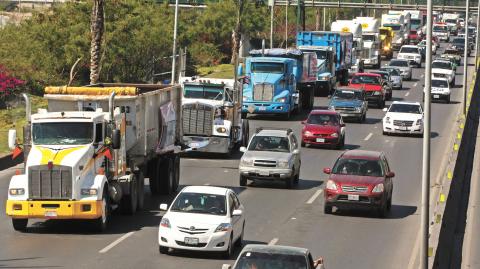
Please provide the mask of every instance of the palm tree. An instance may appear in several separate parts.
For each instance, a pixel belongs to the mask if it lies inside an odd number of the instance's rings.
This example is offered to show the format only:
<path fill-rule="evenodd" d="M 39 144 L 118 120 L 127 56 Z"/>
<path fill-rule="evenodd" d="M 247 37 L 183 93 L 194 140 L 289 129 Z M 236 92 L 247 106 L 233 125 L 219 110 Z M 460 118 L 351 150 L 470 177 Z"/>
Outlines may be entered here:
<path fill-rule="evenodd" d="M 232 35 L 233 46 L 232 47 L 232 54 L 231 63 L 235 65 L 238 56 L 240 43 L 241 41 L 242 21 L 242 16 L 244 8 L 245 2 L 244 0 L 234 0 L 236 1 L 237 11 L 236 25 Z"/>
<path fill-rule="evenodd" d="M 93 4 L 91 16 L 91 37 L 90 60 L 90 84 L 95 84 L 98 82 L 99 78 L 101 59 L 101 47 L 104 31 L 104 12 L 105 0 L 93 0 Z"/>

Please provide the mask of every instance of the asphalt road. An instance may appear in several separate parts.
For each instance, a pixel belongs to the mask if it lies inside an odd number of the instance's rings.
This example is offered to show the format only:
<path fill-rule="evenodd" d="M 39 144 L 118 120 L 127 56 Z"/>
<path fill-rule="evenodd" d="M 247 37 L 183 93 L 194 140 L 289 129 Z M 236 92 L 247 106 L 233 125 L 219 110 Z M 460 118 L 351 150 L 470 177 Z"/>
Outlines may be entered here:
<path fill-rule="evenodd" d="M 314 256 L 325 256 L 327 268 L 418 268 L 415 253 L 420 217 L 422 140 L 417 137 L 383 136 L 380 123 L 384 113 L 381 109 L 369 108 L 366 123 L 347 123 L 346 140 L 346 149 L 362 149 L 384 151 L 396 176 L 394 180 L 393 207 L 390 215 L 383 220 L 368 212 L 348 211 L 331 215 L 323 215 L 323 195 L 318 195 L 326 177 L 322 172 L 322 167 L 331 167 L 341 150 L 302 148 L 302 165 L 299 186 L 294 190 L 285 189 L 281 183 L 259 183 L 242 188 L 238 183 L 238 153 L 228 160 L 218 156 L 195 158 L 183 158 L 181 162 L 181 185 L 214 185 L 231 187 L 237 192 L 246 209 L 246 220 L 245 243 L 272 243 L 310 248 Z M 147 210 L 134 216 L 113 215 L 111 228 L 104 234 L 89 233 L 86 223 L 74 221 L 30 221 L 27 233 L 15 232 L 4 211 L 9 179 L 17 168 L 0 171 L 0 268 L 146 268 L 179 269 L 188 268 L 209 269 L 220 268 L 223 263 L 233 263 L 234 258 L 225 261 L 215 254 L 180 252 L 168 256 L 159 254 L 157 243 L 157 233 L 161 215 L 158 207 L 161 202 L 170 202 L 173 197 L 151 197 L 147 194 Z M 456 115 L 461 105 L 462 98 L 461 85 L 453 89 L 451 104 L 438 103 L 432 104 L 432 182 L 439 169 Z M 423 68 L 414 70 L 414 81 L 404 82 L 404 89 L 393 91 L 393 100 L 421 101 L 424 72 Z M 250 117 L 250 130 L 260 127 L 292 127 L 299 138 L 301 126 L 300 122 L 306 115 L 297 115 L 290 122 L 272 118 Z M 316 97 L 315 107 L 327 106 L 327 98 Z M 462 68 L 458 68 L 457 85 L 462 83 Z"/>

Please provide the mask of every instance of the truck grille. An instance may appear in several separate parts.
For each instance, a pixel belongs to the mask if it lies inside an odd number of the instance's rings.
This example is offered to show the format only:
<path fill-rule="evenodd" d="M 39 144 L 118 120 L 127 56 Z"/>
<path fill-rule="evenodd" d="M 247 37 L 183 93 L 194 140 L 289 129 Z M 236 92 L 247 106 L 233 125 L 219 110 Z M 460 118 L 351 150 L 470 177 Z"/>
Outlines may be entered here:
<path fill-rule="evenodd" d="M 50 171 L 47 165 L 30 166 L 28 170 L 29 176 L 28 175 L 29 193 L 29 197 L 32 199 L 50 199 L 54 200 L 61 199 L 72 199 L 72 171 L 71 167 L 58 165 L 54 165 Z"/>
<path fill-rule="evenodd" d="M 341 187 L 343 192 L 358 193 L 363 193 L 367 192 L 368 188 L 369 187 L 363 186 L 349 186 L 345 185 Z"/>
<path fill-rule="evenodd" d="M 413 121 L 406 121 L 398 120 L 394 120 L 393 122 L 394 126 L 402 126 L 411 127 L 413 125 Z"/>
<path fill-rule="evenodd" d="M 272 101 L 273 97 L 274 88 L 272 84 L 268 84 L 262 83 L 264 84 L 256 84 L 254 85 L 253 94 L 253 100 L 256 101 Z"/>
<path fill-rule="evenodd" d="M 196 104 L 187 104 L 183 105 L 183 131 L 184 135 L 190 135 L 211 136 L 212 134 L 213 119 L 214 113 L 214 107 L 209 106 L 195 103 Z"/>
<path fill-rule="evenodd" d="M 255 160 L 254 162 L 254 166 L 261 167 L 276 167 L 276 161 L 264 160 Z"/>

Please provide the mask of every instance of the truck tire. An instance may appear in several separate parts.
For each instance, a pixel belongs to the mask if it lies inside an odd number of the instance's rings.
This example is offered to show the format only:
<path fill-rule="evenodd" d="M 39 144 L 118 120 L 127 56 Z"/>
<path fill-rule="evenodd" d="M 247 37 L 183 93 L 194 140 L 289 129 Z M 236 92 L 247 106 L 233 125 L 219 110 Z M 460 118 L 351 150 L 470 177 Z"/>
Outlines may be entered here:
<path fill-rule="evenodd" d="M 25 232 L 27 228 L 28 223 L 28 219 L 18 219 L 12 218 L 12 224 L 15 231 Z"/>
<path fill-rule="evenodd" d="M 242 137 L 241 146 L 247 147 L 248 146 L 249 138 L 249 121 L 246 119 L 244 119 L 242 123 Z"/>
<path fill-rule="evenodd" d="M 240 174 L 239 181 L 239 185 L 242 186 L 246 186 L 247 184 L 247 178 L 245 176 L 241 175 Z"/>
<path fill-rule="evenodd" d="M 138 202 L 138 191 L 139 191 L 137 178 L 134 176 L 131 181 L 129 185 L 129 194 L 122 197 L 121 204 L 122 213 L 129 215 L 133 215 L 136 213 Z"/>
<path fill-rule="evenodd" d="M 142 211 L 144 208 L 145 193 L 144 188 L 144 176 L 142 172 L 140 172 L 136 174 L 138 190 L 137 201 L 137 209 L 138 211 Z"/>
<path fill-rule="evenodd" d="M 159 193 L 165 195 L 169 195 L 172 193 L 173 185 L 175 180 L 174 165 L 174 158 L 173 156 L 169 156 L 169 157 L 163 160 L 161 165 L 159 167 L 159 171 L 160 171 L 158 179 L 159 183 Z"/>
<path fill-rule="evenodd" d="M 104 192 L 102 198 L 102 215 L 100 218 L 93 220 L 94 230 L 97 232 L 103 232 L 107 229 L 110 218 L 110 202 L 107 189 L 109 188 L 105 185 Z"/>
<path fill-rule="evenodd" d="M 162 160 L 158 158 L 154 158 L 156 159 L 152 159 L 149 163 L 149 183 L 150 191 L 152 195 L 158 195 L 159 193 L 159 186 L 158 182 L 159 178 L 159 170 L 161 163 Z"/>
<path fill-rule="evenodd" d="M 172 193 L 175 193 L 177 190 L 179 186 L 180 174 L 180 159 L 179 157 L 175 155 L 174 160 L 174 172 L 173 170 L 174 175 L 174 179 L 172 189 Z"/>

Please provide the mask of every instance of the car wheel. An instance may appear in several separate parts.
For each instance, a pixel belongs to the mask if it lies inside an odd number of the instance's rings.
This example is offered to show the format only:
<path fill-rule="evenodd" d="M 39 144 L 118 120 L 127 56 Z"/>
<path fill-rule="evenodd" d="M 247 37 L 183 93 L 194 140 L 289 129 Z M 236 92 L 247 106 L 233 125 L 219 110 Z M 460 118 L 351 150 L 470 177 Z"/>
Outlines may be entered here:
<path fill-rule="evenodd" d="M 388 132 L 384 131 L 382 131 L 383 135 L 389 136 L 388 135 L 390 134 Z"/>
<path fill-rule="evenodd" d="M 450 95 L 448 95 L 448 97 L 446 99 L 446 103 L 449 104 L 450 104 L 451 98 L 450 100 Z"/>
<path fill-rule="evenodd" d="M 295 181 L 294 177 L 296 176 L 293 176 L 291 177 L 287 179 L 286 178 L 285 184 L 287 189 L 292 189 L 294 185 L 294 179 Z"/>
<path fill-rule="evenodd" d="M 331 206 L 326 203 L 324 205 L 324 214 L 332 214 L 332 206 Z"/>
<path fill-rule="evenodd" d="M 378 210 L 377 214 L 378 212 L 379 217 L 383 218 L 387 216 L 388 214 L 388 201 L 385 201 L 385 202 L 381 207 L 376 210 Z"/>
<path fill-rule="evenodd" d="M 306 145 L 306 143 L 302 141 L 301 143 L 301 147 L 305 147 Z"/>
<path fill-rule="evenodd" d="M 299 175 L 299 171 L 298 173 L 295 177 L 294 182 L 295 185 L 298 185 L 300 179 Z"/>
<path fill-rule="evenodd" d="M 162 254 L 168 254 L 168 252 L 169 248 L 167 247 L 159 246 L 159 252 Z"/>
<path fill-rule="evenodd" d="M 364 113 L 361 120 L 362 123 L 366 121 L 366 113 Z"/>
<path fill-rule="evenodd" d="M 240 176 L 239 181 L 239 185 L 242 186 L 246 186 L 247 184 L 247 178 L 245 176 L 241 175 Z"/>
<path fill-rule="evenodd" d="M 345 137 L 342 137 L 341 139 L 336 146 L 336 149 L 342 149 L 344 147 L 345 141 Z"/>
<path fill-rule="evenodd" d="M 244 222 L 242 227 L 242 231 L 240 236 L 237 240 L 236 242 L 235 240 L 235 246 L 237 247 L 241 247 L 243 243 L 244 234 L 245 222 Z"/>
<path fill-rule="evenodd" d="M 230 239 L 228 243 L 228 247 L 227 250 L 223 253 L 223 257 L 226 259 L 228 259 L 233 256 L 233 245 L 232 240 L 233 242 L 233 237 L 231 234 Z"/>
<path fill-rule="evenodd" d="M 389 213 L 391 211 L 392 203 L 392 194 L 391 194 L 387 204 L 387 209 Z"/>

